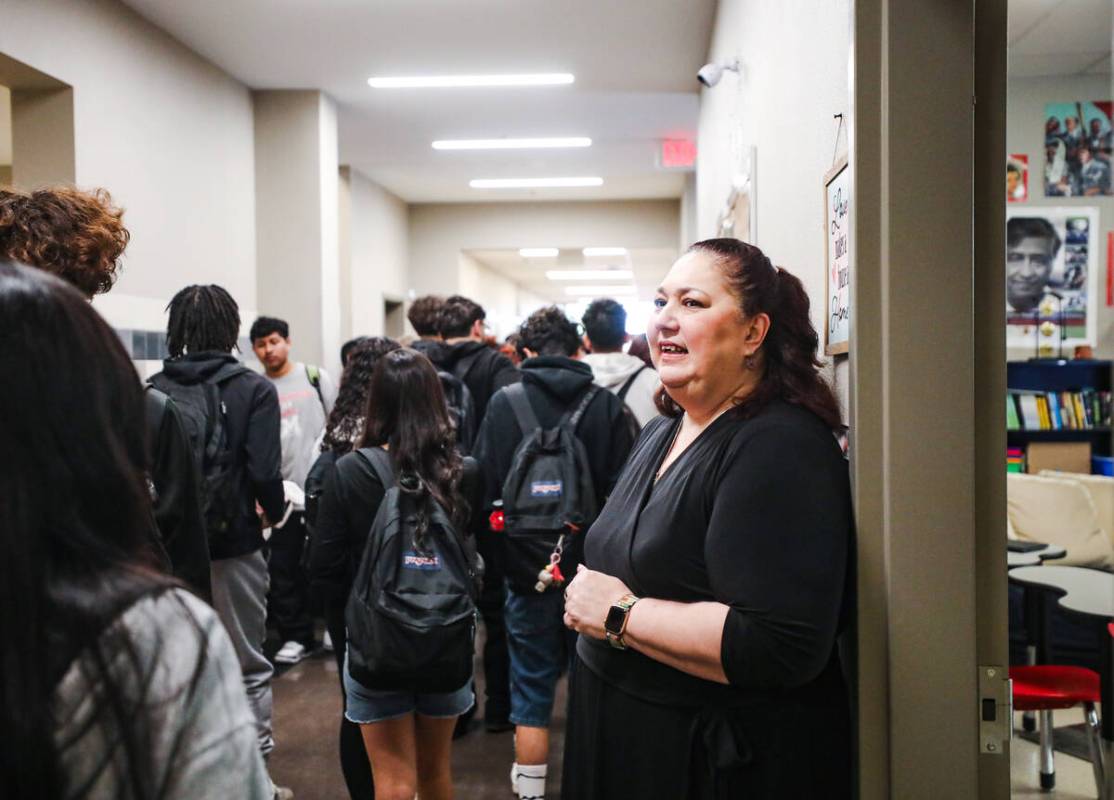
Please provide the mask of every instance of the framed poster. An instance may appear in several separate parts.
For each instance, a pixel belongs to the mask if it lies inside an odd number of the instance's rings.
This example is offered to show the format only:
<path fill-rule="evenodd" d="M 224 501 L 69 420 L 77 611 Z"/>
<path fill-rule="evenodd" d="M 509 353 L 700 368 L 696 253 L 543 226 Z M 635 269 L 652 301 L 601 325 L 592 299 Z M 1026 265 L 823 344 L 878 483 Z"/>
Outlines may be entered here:
<path fill-rule="evenodd" d="M 751 147 L 746 149 L 744 162 L 732 179 L 732 186 L 725 205 L 717 220 L 717 235 L 721 237 L 731 237 L 750 244 L 756 244 L 756 217 L 757 205 L 756 200 L 755 149 Z"/>
<path fill-rule="evenodd" d="M 850 174 L 847 157 L 843 156 L 827 174 L 824 179 L 825 262 L 827 279 L 827 301 L 825 331 L 825 353 L 829 355 L 848 354 L 851 311 L 850 282 L 851 278 L 850 229 Z"/>
<path fill-rule="evenodd" d="M 1044 134 L 1045 148 L 1044 189 L 1046 197 L 1073 196 L 1114 196 L 1114 185 L 1111 180 L 1112 134 L 1111 117 L 1114 103 L 1107 100 L 1048 103 L 1045 107 L 1046 116 Z"/>
<path fill-rule="evenodd" d="M 1024 154 L 1011 154 L 1007 160 L 1006 186 L 1007 190 L 1007 202 L 1013 203 L 1018 202 L 1026 202 L 1028 198 L 1028 156 Z"/>
<path fill-rule="evenodd" d="M 1096 345 L 1096 320 L 1099 241 L 1099 211 L 1093 207 L 1029 207 L 1007 209 L 1006 286 L 1007 346 L 1037 350 L 1043 345 L 1058 349 L 1062 334 L 1065 349 L 1080 345 Z"/>

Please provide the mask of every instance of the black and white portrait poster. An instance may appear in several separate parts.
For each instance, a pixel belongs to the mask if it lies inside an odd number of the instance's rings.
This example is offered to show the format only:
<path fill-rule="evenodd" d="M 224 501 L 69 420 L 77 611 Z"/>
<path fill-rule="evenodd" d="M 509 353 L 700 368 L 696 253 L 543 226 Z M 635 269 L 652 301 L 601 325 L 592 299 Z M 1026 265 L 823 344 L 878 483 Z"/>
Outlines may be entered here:
<path fill-rule="evenodd" d="M 1007 343 L 1009 347 L 1036 349 L 1041 345 L 1058 348 L 1062 335 L 1065 349 L 1083 344 L 1095 345 L 1099 213 L 1096 207 L 1028 207 L 1007 210 L 1006 284 Z"/>

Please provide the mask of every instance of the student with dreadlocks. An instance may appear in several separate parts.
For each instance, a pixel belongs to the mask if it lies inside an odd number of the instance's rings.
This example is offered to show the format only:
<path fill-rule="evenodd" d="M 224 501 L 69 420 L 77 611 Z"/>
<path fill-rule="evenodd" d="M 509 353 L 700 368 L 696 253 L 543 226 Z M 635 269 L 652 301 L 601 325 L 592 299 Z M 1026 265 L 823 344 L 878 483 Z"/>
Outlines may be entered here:
<path fill-rule="evenodd" d="M 167 346 L 170 356 L 152 382 L 178 402 L 192 435 L 202 473 L 202 496 L 212 561 L 212 601 L 235 646 L 262 753 L 266 757 L 273 748 L 271 682 L 272 666 L 263 653 L 268 577 L 258 505 L 266 519 L 278 521 L 284 512 L 284 495 L 281 476 L 280 415 L 275 385 L 245 367 L 232 354 L 241 327 L 238 305 L 223 287 L 192 285 L 182 290 L 170 301 Z M 276 796 L 289 796 L 285 789 Z"/>

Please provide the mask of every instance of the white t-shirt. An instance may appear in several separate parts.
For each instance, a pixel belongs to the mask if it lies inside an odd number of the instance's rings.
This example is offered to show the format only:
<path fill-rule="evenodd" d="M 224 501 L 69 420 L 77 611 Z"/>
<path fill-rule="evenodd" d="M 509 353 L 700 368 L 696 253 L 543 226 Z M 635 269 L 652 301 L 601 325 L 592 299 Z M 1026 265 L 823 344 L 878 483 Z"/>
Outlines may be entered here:
<path fill-rule="evenodd" d="M 319 370 L 321 397 L 310 381 L 303 363 L 294 363 L 293 367 L 285 376 L 275 379 L 269 378 L 277 389 L 281 418 L 282 478 L 304 489 L 305 479 L 317 455 L 316 447 L 336 399 L 337 389 L 325 370 Z"/>

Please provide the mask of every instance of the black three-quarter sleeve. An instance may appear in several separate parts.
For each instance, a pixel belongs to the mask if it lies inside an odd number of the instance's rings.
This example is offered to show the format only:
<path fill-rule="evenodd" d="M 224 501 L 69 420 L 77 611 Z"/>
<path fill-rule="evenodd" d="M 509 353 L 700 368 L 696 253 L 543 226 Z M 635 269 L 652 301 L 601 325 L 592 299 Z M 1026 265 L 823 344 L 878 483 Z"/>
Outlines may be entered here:
<path fill-rule="evenodd" d="M 723 629 L 720 659 L 729 682 L 739 688 L 795 687 L 806 683 L 819 675 L 831 655 L 841 610 L 850 537 L 850 498 L 847 468 L 832 439 L 822 430 L 779 423 L 755 432 L 722 467 L 705 542 L 705 555 L 710 584 L 716 598 L 731 607 Z"/>

